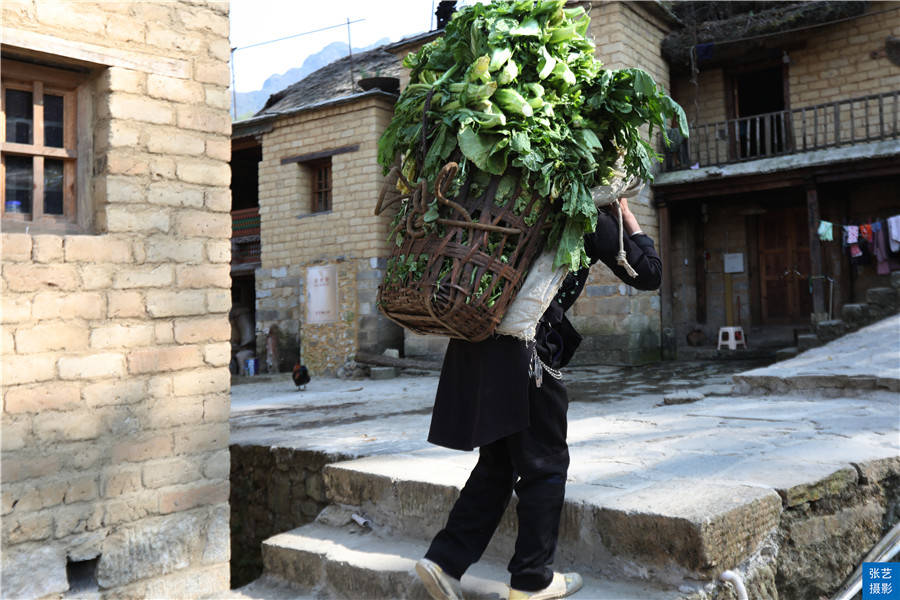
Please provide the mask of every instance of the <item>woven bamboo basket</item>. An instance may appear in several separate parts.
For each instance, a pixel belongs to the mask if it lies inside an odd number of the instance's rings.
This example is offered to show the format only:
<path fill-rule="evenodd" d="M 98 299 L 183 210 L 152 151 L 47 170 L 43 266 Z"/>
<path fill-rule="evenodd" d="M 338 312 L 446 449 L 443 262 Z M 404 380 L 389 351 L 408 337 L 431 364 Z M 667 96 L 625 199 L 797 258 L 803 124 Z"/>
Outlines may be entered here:
<path fill-rule="evenodd" d="M 524 203 L 514 201 L 521 194 L 519 189 L 501 205 L 495 200 L 501 177 L 493 176 L 483 193 L 478 194 L 471 177 L 462 183 L 456 197 L 446 198 L 447 191 L 457 172 L 458 164 L 450 162 L 437 175 L 433 190 L 424 182 L 414 186 L 409 184 L 395 166 L 387 176 L 378 199 L 376 215 L 394 205 L 406 210 L 391 236 L 392 241 L 402 232 L 402 244 L 394 244 L 384 279 L 378 291 L 378 307 L 389 319 L 417 333 L 443 335 L 475 342 L 485 339 L 493 333 L 522 283 L 531 265 L 543 248 L 549 231 L 551 206 L 533 195 Z M 439 217 L 426 224 L 426 213 L 436 197 Z M 397 190 L 397 181 L 401 181 L 412 193 L 402 196 Z"/>

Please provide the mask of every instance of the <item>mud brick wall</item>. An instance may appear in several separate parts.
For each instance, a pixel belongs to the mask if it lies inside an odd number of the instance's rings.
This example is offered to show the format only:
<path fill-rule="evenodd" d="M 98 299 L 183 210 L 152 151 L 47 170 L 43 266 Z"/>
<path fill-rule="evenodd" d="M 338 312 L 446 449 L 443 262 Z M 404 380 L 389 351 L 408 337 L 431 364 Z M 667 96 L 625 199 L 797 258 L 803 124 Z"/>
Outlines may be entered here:
<path fill-rule="evenodd" d="M 247 583 L 262 575 L 262 542 L 274 535 L 285 532 L 313 521 L 320 511 L 328 505 L 322 474 L 322 466 L 340 459 L 322 453 L 264 446 L 231 445 L 231 546 L 232 552 L 231 575 L 234 588 Z"/>
<path fill-rule="evenodd" d="M 229 372 L 230 156 L 228 2 L 60 3 L 40 0 L 2 3 L 3 56 L 41 52 L 44 60 L 91 66 L 79 94 L 78 225 L 64 231 L 33 226 L 13 234 L 5 222 L 2 238 L 2 577 L 5 597 L 30 598 L 64 593 L 70 587 L 66 564 L 88 561 L 90 585 L 102 596 L 190 598 L 219 593 L 229 588 Z"/>
<path fill-rule="evenodd" d="M 401 347 L 402 335 L 398 327 L 377 312 L 374 297 L 390 250 L 387 243 L 389 217 L 373 215 L 382 180 L 381 169 L 376 160 L 378 138 L 390 121 L 393 107 L 389 98 L 365 97 L 354 102 L 312 110 L 279 119 L 263 139 L 263 158 L 259 166 L 262 264 L 256 273 L 258 347 L 264 349 L 264 334 L 273 323 L 289 338 L 286 351 L 296 358 L 298 351 L 313 374 L 332 373 L 359 349 L 380 352 L 386 347 Z M 309 266 L 336 265 L 338 280 L 339 320 L 322 324 L 308 324 L 306 283 Z M 302 154 L 316 153 L 349 146 L 359 146 L 355 150 L 332 155 L 332 211 L 313 214 L 311 170 L 302 163 L 281 164 L 281 159 Z"/>

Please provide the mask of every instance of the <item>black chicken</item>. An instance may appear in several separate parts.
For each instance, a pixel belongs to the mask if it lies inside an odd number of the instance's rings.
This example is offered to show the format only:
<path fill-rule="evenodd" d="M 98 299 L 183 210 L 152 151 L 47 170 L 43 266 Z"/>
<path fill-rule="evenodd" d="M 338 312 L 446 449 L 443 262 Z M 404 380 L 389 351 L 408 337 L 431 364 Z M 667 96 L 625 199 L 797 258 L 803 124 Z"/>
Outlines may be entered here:
<path fill-rule="evenodd" d="M 293 380 L 298 390 L 305 389 L 306 384 L 310 382 L 311 379 L 307 367 L 297 362 L 293 369 L 292 374 Z"/>

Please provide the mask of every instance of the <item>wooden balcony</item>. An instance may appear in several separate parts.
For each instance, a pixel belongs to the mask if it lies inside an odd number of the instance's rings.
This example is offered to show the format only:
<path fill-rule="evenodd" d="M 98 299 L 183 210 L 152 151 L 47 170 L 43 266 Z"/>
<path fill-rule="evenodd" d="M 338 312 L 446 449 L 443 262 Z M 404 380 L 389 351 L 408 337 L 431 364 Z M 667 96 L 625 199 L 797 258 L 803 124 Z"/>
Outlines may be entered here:
<path fill-rule="evenodd" d="M 260 225 L 259 207 L 250 208 L 232 211 L 232 258 L 231 262 L 233 269 L 237 267 L 245 269 L 255 268 L 261 261 Z"/>
<path fill-rule="evenodd" d="M 800 108 L 757 115 L 724 121 L 690 126 L 690 138 L 678 146 L 674 146 L 665 152 L 664 172 L 728 164 L 839 147 L 862 143 L 900 138 L 897 119 L 900 114 L 900 90 Z"/>

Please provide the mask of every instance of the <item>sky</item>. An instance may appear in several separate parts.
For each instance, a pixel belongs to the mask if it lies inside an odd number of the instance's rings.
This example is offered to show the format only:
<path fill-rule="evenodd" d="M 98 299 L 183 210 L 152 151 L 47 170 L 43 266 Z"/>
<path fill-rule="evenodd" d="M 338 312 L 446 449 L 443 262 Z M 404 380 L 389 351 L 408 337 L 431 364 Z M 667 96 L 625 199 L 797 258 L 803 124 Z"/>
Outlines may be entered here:
<path fill-rule="evenodd" d="M 338 0 L 230 0 L 231 47 L 236 48 L 337 25 L 342 26 L 292 39 L 234 52 L 235 89 L 240 92 L 260 89 L 268 76 L 283 73 L 291 68 L 301 66 L 304 59 L 334 41 L 348 42 L 346 21 L 363 20 L 350 25 L 350 36 L 353 47 L 365 47 L 383 38 L 393 41 L 432 29 L 433 7 L 437 6 L 437 0 Z M 467 2 L 458 2 L 460 7 Z"/>

